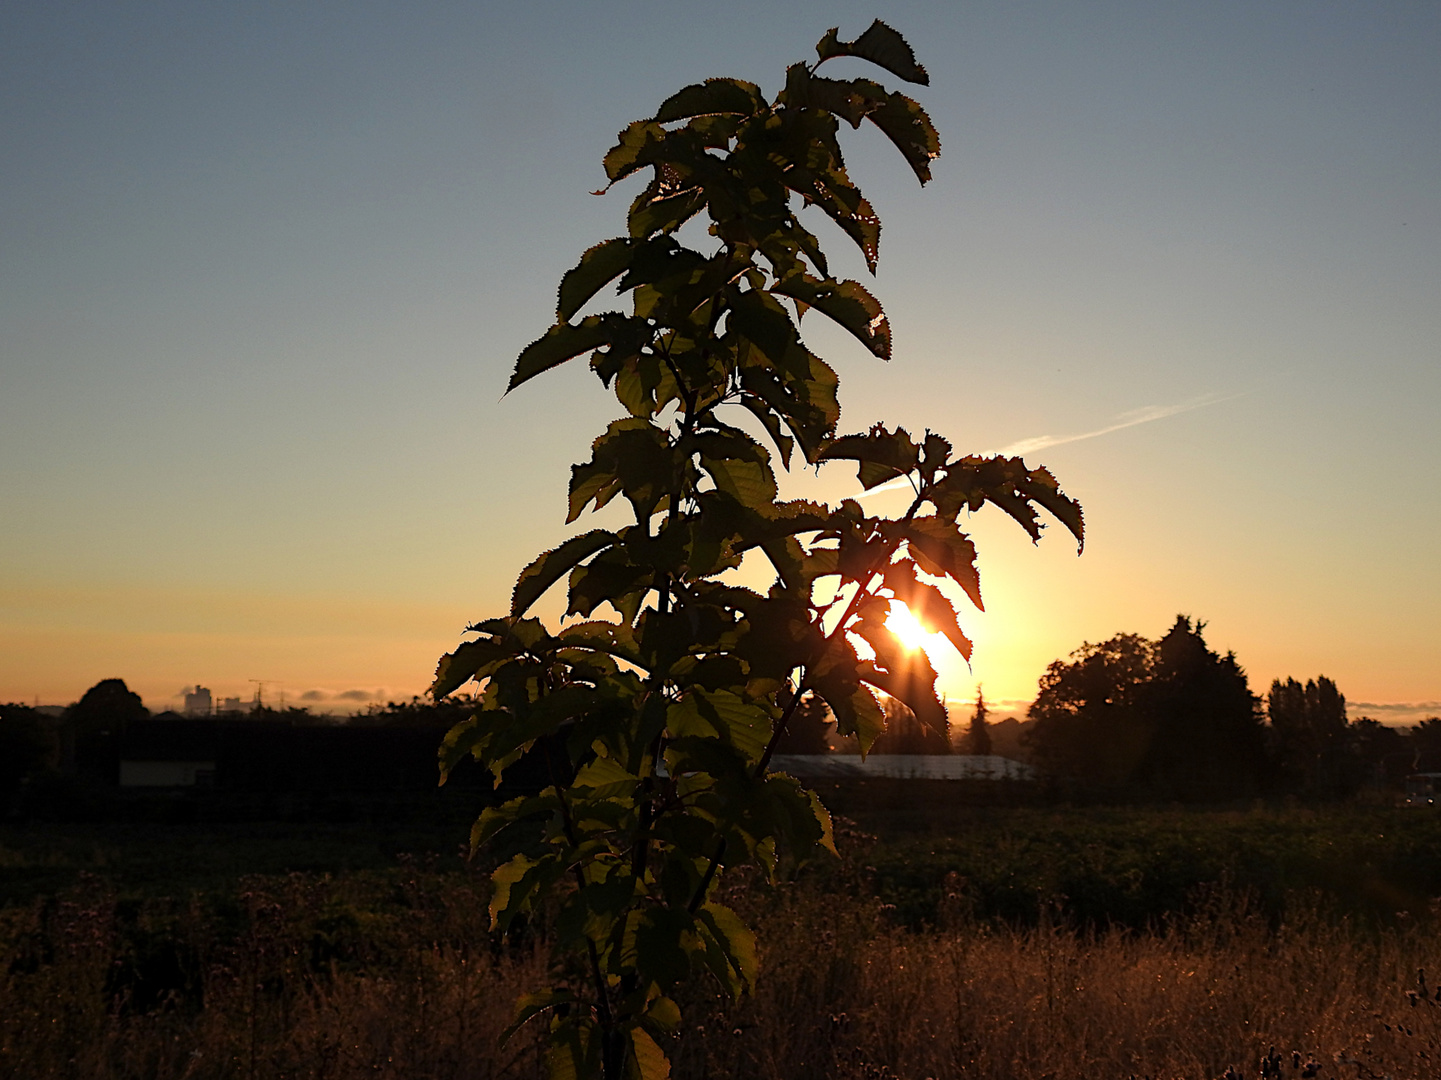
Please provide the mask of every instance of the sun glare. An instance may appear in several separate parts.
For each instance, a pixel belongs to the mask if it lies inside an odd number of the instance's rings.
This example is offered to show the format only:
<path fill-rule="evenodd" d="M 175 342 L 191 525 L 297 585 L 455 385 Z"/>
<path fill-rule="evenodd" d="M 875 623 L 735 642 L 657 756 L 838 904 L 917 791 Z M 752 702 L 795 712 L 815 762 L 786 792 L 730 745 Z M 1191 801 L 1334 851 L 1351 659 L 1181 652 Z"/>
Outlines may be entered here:
<path fill-rule="evenodd" d="M 905 648 L 912 651 L 922 649 L 935 634 L 928 630 L 901 601 L 891 600 L 890 612 L 886 620 L 886 626 L 899 640 Z"/>

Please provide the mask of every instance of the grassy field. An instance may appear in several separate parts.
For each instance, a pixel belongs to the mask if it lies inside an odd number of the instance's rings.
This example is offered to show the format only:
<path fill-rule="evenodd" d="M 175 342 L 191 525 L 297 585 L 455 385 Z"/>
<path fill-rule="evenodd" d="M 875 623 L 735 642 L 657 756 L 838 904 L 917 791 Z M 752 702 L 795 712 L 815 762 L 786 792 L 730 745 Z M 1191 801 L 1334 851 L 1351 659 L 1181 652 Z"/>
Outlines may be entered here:
<path fill-rule="evenodd" d="M 842 858 L 774 891 L 736 880 L 729 891 L 760 927 L 765 969 L 756 997 L 725 1005 L 698 988 L 687 1007 L 687 1028 L 669 1049 L 677 1077 L 897 1077 L 1076 1078 L 1257 1076 L 1271 1046 L 1278 1056 L 1265 1075 L 1433 1079 L 1441 1073 L 1441 1008 L 1421 972 L 1441 972 L 1432 898 L 1440 894 L 1441 822 L 1427 812 L 1375 809 L 1229 811 L 976 809 L 888 790 L 827 791 L 839 811 Z M 516 993 L 544 977 L 543 941 L 494 942 L 485 928 L 485 871 L 459 857 L 460 833 L 445 825 L 27 826 L 0 829 L 0 1077 L 541 1077 L 535 1041 L 524 1033 L 502 1051 L 494 1045 Z"/>

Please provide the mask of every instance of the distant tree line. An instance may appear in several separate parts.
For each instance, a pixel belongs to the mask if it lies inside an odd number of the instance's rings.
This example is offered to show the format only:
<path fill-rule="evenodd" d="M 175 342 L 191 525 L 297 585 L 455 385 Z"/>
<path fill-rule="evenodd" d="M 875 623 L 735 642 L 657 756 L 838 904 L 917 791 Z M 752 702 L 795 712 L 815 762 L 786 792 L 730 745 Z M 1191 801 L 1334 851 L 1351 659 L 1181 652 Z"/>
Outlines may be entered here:
<path fill-rule="evenodd" d="M 1159 641 L 1127 633 L 1081 648 L 1047 667 L 1022 735 L 1018 753 L 1045 771 L 1056 795 L 1099 799 L 1204 802 L 1259 797 L 1323 801 L 1349 799 L 1366 790 L 1398 789 L 1411 772 L 1441 771 L 1441 718 L 1431 717 L 1410 728 L 1394 728 L 1368 718 L 1349 719 L 1345 697 L 1329 677 L 1275 680 L 1264 698 L 1252 693 L 1234 653 L 1218 654 L 1203 639 L 1204 624 L 1181 616 Z M 472 706 L 466 699 L 392 701 L 344 718 L 297 709 L 256 708 L 243 719 L 188 721 L 171 712 L 153 717 L 122 679 L 102 679 L 60 715 L 19 704 L 0 704 L 0 813 L 14 807 L 23 787 L 64 778 L 113 787 L 122 755 L 142 756 L 188 728 L 226 727 L 227 783 L 251 789 L 290 785 L 312 743 L 340 738 L 357 780 L 382 774 L 383 756 L 420 787 L 432 783 L 435 744 Z M 1014 719 L 992 725 L 984 695 L 978 691 L 967 729 L 954 746 L 949 723 L 940 729 L 924 725 L 899 703 L 885 702 L 887 727 L 871 751 L 883 754 L 991 753 L 993 731 L 1006 735 L 1001 753 L 1017 753 Z M 808 694 L 797 707 L 778 753 L 819 754 L 856 749 L 835 734 L 833 717 L 822 701 Z M 274 732 L 287 729 L 327 729 L 333 735 L 275 737 Z M 312 782 L 338 784 L 344 777 L 321 777 Z M 398 732 L 393 746 L 377 733 Z"/>
<path fill-rule="evenodd" d="M 442 736 L 473 704 L 461 696 L 438 703 L 420 698 L 374 706 L 347 718 L 313 713 L 303 708 L 256 708 L 242 715 L 195 719 L 166 711 L 153 716 L 122 678 L 103 679 L 62 712 L 14 703 L 0 705 L 0 818 L 22 812 L 27 790 L 31 805 L 78 797 L 86 790 L 112 788 L 118 784 L 121 760 L 223 759 L 217 763 L 216 784 L 237 790 L 276 791 L 310 788 L 393 789 L 398 784 L 421 791 L 434 791 L 437 776 L 436 751 Z"/>
<path fill-rule="evenodd" d="M 1293 797 L 1310 801 L 1351 798 L 1366 788 L 1397 787 L 1409 772 L 1441 769 L 1441 719 L 1433 718 L 1402 731 L 1368 718 L 1349 721 L 1344 697 L 1330 678 L 1275 680 L 1264 701 L 1252 691 L 1234 654 L 1219 655 L 1204 643 L 1204 624 L 1180 615 L 1170 630 L 1158 641 L 1124 633 L 1098 644 L 1086 643 L 1066 660 L 1054 661 L 1040 681 L 1039 694 L 1027 713 L 1033 722 L 1025 737 L 1032 759 L 1063 789 L 1096 797 L 1202 802 L 1251 797 Z"/>

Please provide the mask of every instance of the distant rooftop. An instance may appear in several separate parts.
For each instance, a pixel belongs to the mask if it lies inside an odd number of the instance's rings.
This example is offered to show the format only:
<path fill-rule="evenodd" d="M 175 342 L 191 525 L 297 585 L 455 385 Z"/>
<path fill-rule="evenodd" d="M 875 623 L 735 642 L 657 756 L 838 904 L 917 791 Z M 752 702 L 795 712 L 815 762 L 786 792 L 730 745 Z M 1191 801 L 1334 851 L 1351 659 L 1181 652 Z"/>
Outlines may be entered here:
<path fill-rule="evenodd" d="M 771 759 L 771 770 L 809 778 L 834 778 L 873 777 L 919 779 L 1014 780 L 1034 780 L 1038 774 L 1031 766 L 999 755 L 891 755 L 873 754 L 863 760 L 857 755 L 778 755 Z"/>

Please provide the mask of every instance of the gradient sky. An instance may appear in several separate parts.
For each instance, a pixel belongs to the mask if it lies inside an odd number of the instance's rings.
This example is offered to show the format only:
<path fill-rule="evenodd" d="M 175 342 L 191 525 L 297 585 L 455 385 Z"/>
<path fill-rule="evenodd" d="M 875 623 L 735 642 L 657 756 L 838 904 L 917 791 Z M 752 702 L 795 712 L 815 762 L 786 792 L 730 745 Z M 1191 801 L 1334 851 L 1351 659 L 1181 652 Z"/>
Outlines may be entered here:
<path fill-rule="evenodd" d="M 567 470 L 619 408 L 580 363 L 500 399 L 514 356 L 552 321 L 555 283 L 586 246 L 622 231 L 630 190 L 592 198 L 613 133 L 682 85 L 716 74 L 752 78 L 770 92 L 830 25 L 853 37 L 878 15 L 909 36 L 933 80 L 919 95 L 942 133 L 943 153 L 925 190 L 877 135 L 859 132 L 847 155 L 885 224 L 876 290 L 895 328 L 895 360 L 884 366 L 836 333 L 811 338 L 842 374 L 843 430 L 882 420 L 941 431 L 966 450 L 1022 448 L 1085 504 L 1090 533 L 1083 557 L 1058 529 L 1035 547 L 1007 520 L 973 519 L 989 613 L 963 617 L 978 643 L 974 666 L 943 664 L 948 694 L 1024 703 L 1048 661 L 1124 630 L 1159 637 L 1180 611 L 1204 620 L 1211 646 L 1235 651 L 1261 693 L 1274 677 L 1331 675 L 1359 713 L 1398 721 L 1441 710 L 1441 7 L 1434 3 L 617 3 L 9 3 L 0 19 L 0 699 L 68 703 L 101 677 L 122 676 L 157 710 L 191 682 L 249 697 L 256 678 L 296 700 L 335 705 L 418 693 L 468 622 L 503 612 L 514 576 L 535 553 L 562 540 Z M 856 490 L 853 471 L 839 466 L 794 487 L 839 498 Z"/>

